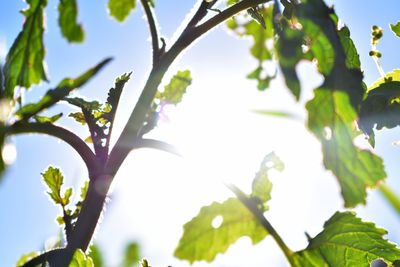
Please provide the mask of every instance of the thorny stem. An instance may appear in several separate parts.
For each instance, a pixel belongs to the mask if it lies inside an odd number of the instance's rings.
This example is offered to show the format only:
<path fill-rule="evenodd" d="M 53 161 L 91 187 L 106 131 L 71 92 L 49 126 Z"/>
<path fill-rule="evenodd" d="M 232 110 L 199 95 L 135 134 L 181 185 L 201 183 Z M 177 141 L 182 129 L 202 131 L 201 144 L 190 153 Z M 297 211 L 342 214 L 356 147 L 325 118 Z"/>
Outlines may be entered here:
<path fill-rule="evenodd" d="M 256 203 L 248 198 L 239 188 L 232 184 L 227 184 L 227 186 L 247 208 L 255 217 L 264 228 L 273 238 L 280 248 L 291 265 L 292 266 L 296 266 L 293 258 L 294 252 L 289 248 L 275 229 L 265 217 L 262 211 L 258 208 Z"/>

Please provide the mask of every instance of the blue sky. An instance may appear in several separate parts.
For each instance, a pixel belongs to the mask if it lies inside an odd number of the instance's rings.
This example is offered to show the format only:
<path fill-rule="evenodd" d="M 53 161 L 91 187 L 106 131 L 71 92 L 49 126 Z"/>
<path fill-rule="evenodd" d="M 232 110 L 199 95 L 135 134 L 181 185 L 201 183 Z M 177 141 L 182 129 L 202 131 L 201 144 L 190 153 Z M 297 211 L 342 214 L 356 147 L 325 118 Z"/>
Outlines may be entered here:
<path fill-rule="evenodd" d="M 333 177 L 322 168 L 319 143 L 304 127 L 304 102 L 312 96 L 312 90 L 322 81 L 310 63 L 299 66 L 304 90 L 300 104 L 295 103 L 284 87 L 280 77 L 271 84 L 271 89 L 263 93 L 258 92 L 254 83 L 244 77 L 257 64 L 248 54 L 249 40 L 240 40 L 225 31 L 224 27 L 220 27 L 204 37 L 181 56 L 168 73 L 169 78 L 179 69 L 192 69 L 193 83 L 179 108 L 169 110 L 170 122 L 163 122 L 153 135 L 157 138 L 174 143 L 185 156 L 181 158 L 150 150 L 135 151 L 128 158 L 118 174 L 101 224 L 95 239 L 107 253 L 110 266 L 116 266 L 123 244 L 131 240 L 141 241 L 143 253 L 155 266 L 187 266 L 171 256 L 181 233 L 182 225 L 196 214 L 201 206 L 230 196 L 221 181 L 232 181 L 247 190 L 264 154 L 274 151 L 285 161 L 286 169 L 283 173 L 274 175 L 274 189 L 268 217 L 291 247 L 298 250 L 306 245 L 304 231 L 314 234 L 319 232 L 324 221 L 343 205 L 337 184 Z M 66 76 L 74 77 L 107 56 L 114 56 L 114 61 L 92 81 L 79 91 L 80 95 L 104 100 L 115 77 L 133 70 L 132 78 L 123 95 L 114 137 L 118 135 L 131 110 L 149 71 L 151 51 L 147 27 L 140 7 L 121 25 L 107 16 L 106 1 L 94 4 L 89 1 L 79 1 L 79 19 L 86 29 L 86 42 L 78 45 L 70 45 L 61 37 L 57 22 L 57 1 L 49 0 L 45 40 L 50 83 L 35 87 L 26 94 L 25 101 L 35 101 L 49 88 Z M 61 167 L 69 185 L 78 188 L 87 175 L 83 164 L 72 149 L 65 144 L 47 136 L 25 135 L 9 140 L 18 148 L 17 160 L 9 169 L 0 187 L 0 266 L 12 266 L 21 254 L 41 249 L 45 240 L 59 233 L 55 220 L 59 210 L 48 200 L 40 175 L 50 164 Z M 390 31 L 387 24 L 399 21 L 397 0 L 385 0 L 380 4 L 373 0 L 332 1 L 341 20 L 350 27 L 353 39 L 358 47 L 367 84 L 380 77 L 372 60 L 368 57 L 370 29 L 373 24 L 381 26 L 386 33 L 379 46 L 383 54 L 382 66 L 387 72 L 399 66 L 400 56 L 397 52 L 400 42 Z M 251 258 L 253 266 L 285 266 L 283 256 L 268 237 L 257 246 L 252 247 L 247 239 L 241 240 L 224 255 L 220 255 L 212 266 L 242 266 Z M 358 208 L 359 215 L 389 230 L 389 238 L 399 244 L 398 218 L 376 192 L 371 192 L 367 207 Z M 0 57 L 4 47 L 9 48 L 22 26 L 23 17 L 17 12 L 26 6 L 25 2 L 1 0 L 0 5 Z M 181 1 L 177 6 L 168 1 L 156 1 L 156 11 L 162 34 L 169 41 L 196 1 Z M 377 137 L 376 152 L 384 158 L 389 177 L 387 182 L 395 188 L 399 186 L 400 169 L 396 168 L 400 154 L 399 147 L 392 146 L 392 142 L 400 140 L 399 130 L 381 132 Z M 300 119 L 293 121 L 262 117 L 248 111 L 257 108 L 284 110 L 298 114 Z M 87 136 L 87 130 L 65 116 L 60 123 L 83 137 Z M 48 111 L 49 115 L 61 110 L 67 114 L 72 109 L 62 106 Z M 203 262 L 194 266 L 207 266 Z"/>

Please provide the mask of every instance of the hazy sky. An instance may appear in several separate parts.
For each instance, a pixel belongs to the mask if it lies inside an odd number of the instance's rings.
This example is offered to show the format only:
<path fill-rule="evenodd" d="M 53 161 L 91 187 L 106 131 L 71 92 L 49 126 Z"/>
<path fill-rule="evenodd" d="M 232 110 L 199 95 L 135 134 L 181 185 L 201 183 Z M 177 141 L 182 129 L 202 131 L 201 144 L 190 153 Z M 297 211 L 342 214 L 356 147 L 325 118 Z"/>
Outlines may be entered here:
<path fill-rule="evenodd" d="M 152 136 L 175 144 L 182 152 L 183 158 L 152 150 L 135 151 L 129 156 L 118 174 L 101 224 L 94 239 L 105 250 L 110 266 L 116 266 L 124 244 L 131 240 L 141 241 L 143 253 L 154 266 L 187 266 L 185 262 L 178 261 L 171 256 L 182 232 L 182 225 L 198 213 L 200 207 L 216 200 L 223 200 L 231 195 L 222 182 L 230 180 L 247 191 L 264 155 L 274 150 L 286 164 L 285 172 L 273 174 L 274 187 L 268 217 L 291 248 L 300 249 L 306 246 L 305 230 L 313 236 L 320 231 L 323 223 L 337 210 L 342 208 L 340 190 L 335 179 L 322 168 L 319 142 L 304 128 L 304 103 L 312 97 L 312 90 L 322 81 L 310 63 L 299 65 L 304 90 L 300 103 L 296 103 L 284 87 L 280 77 L 271 84 L 271 89 L 262 93 L 257 91 L 255 83 L 244 78 L 257 65 L 248 52 L 249 40 L 240 40 L 225 31 L 225 27 L 219 27 L 197 42 L 172 67 L 166 78 L 170 77 L 178 70 L 191 69 L 193 78 L 193 83 L 180 106 L 168 110 L 169 120 L 162 121 Z M 74 77 L 107 56 L 114 56 L 114 61 L 92 81 L 77 93 L 88 97 L 105 99 L 115 77 L 133 70 L 132 78 L 124 92 L 113 140 L 117 137 L 130 112 L 143 85 L 150 66 L 150 43 L 146 24 L 140 7 L 122 25 L 107 17 L 106 1 L 79 1 L 79 17 L 86 31 L 86 42 L 78 45 L 70 45 L 61 37 L 57 22 L 57 1 L 50 0 L 47 9 L 45 44 L 50 83 L 36 87 L 26 94 L 25 102 L 37 100 L 45 91 L 66 76 Z M 59 212 L 44 192 L 45 188 L 40 175 L 50 164 L 61 167 L 68 184 L 78 189 L 87 175 L 84 165 L 70 147 L 50 137 L 26 134 L 10 140 L 18 149 L 17 161 L 9 168 L 0 188 L 0 266 L 13 266 L 21 254 L 41 249 L 45 240 L 58 234 L 58 228 L 55 219 Z M 385 34 L 379 47 L 383 54 L 382 66 L 387 72 L 399 66 L 400 56 L 398 52 L 400 41 L 390 32 L 388 24 L 398 22 L 398 0 L 328 1 L 334 3 L 339 16 L 349 27 L 361 57 L 362 65 L 368 85 L 380 76 L 368 54 L 371 25 L 376 24 L 384 28 Z M 253 247 L 247 239 L 241 240 L 224 255 L 220 255 L 212 266 L 285 266 L 284 258 L 271 239 L 271 237 Z M 356 209 L 362 217 L 375 222 L 389 231 L 389 239 L 400 243 L 399 218 L 383 201 L 377 192 L 371 192 L 367 206 Z M 11 45 L 22 26 L 23 16 L 17 12 L 26 6 L 25 2 L 0 0 L 0 59 Z M 181 1 L 175 6 L 169 1 L 154 1 L 162 34 L 170 45 L 177 29 L 196 1 Z M 388 184 L 399 186 L 400 169 L 396 168 L 400 152 L 392 143 L 400 139 L 399 130 L 384 131 L 377 136 L 376 152 L 384 158 L 389 177 Z M 52 115 L 61 110 L 66 114 L 60 122 L 84 138 L 88 131 L 66 115 L 74 109 L 64 106 L 47 111 Z M 296 114 L 296 119 L 287 120 L 265 117 L 251 113 L 255 109 L 287 111 Z M 211 266 L 199 262 L 193 266 Z"/>

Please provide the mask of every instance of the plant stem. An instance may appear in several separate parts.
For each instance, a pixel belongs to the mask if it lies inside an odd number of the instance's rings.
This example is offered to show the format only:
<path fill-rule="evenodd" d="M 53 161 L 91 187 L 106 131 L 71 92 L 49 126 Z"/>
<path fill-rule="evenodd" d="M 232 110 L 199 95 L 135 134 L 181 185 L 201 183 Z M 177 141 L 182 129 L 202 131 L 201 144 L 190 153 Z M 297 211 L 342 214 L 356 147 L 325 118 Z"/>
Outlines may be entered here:
<path fill-rule="evenodd" d="M 38 123 L 18 122 L 6 128 L 6 135 L 20 134 L 27 133 L 37 133 L 46 134 L 58 138 L 62 140 L 71 146 L 81 157 L 85 163 L 89 172 L 90 177 L 91 177 L 97 174 L 93 173 L 89 171 L 93 171 L 97 169 L 98 165 L 96 157 L 92 151 L 87 144 L 83 141 L 76 135 L 68 130 L 59 126 L 49 123 Z"/>
<path fill-rule="evenodd" d="M 392 208 L 394 208 L 400 216 L 400 199 L 399 197 L 391 188 L 384 184 L 382 184 L 379 186 L 379 190 L 382 194 L 386 200 L 388 202 L 391 204 Z"/>
<path fill-rule="evenodd" d="M 275 229 L 271 224 L 265 217 L 262 211 L 258 208 L 257 204 L 246 196 L 239 188 L 232 184 L 226 185 L 249 210 L 255 217 L 264 228 L 273 238 L 280 248 L 291 265 L 292 266 L 296 266 L 293 258 L 294 252 L 289 248 Z"/>
<path fill-rule="evenodd" d="M 141 0 L 141 2 L 147 18 L 152 41 L 153 62 L 153 66 L 159 59 L 160 53 L 159 41 L 158 32 L 156 25 L 155 17 L 149 4 L 149 0 Z"/>

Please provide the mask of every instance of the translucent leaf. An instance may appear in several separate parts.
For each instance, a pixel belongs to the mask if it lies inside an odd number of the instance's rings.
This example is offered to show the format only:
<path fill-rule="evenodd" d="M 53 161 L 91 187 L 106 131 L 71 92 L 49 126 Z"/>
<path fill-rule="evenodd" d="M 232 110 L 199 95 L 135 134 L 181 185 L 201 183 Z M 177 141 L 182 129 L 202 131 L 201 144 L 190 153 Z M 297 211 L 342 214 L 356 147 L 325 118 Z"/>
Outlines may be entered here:
<path fill-rule="evenodd" d="M 187 260 L 191 263 L 202 260 L 210 262 L 215 258 L 218 253 L 224 253 L 230 245 L 234 243 L 243 236 L 249 236 L 254 245 L 259 242 L 268 234 L 265 230 L 254 217 L 254 215 L 236 198 L 231 198 L 222 203 L 215 202 L 208 206 L 203 207 L 198 215 L 189 222 L 184 225 L 184 233 L 179 242 L 178 246 L 175 251 L 175 256 L 181 259 Z M 219 220 L 222 220 L 219 225 L 215 225 L 215 220 Z"/>
<path fill-rule="evenodd" d="M 151 267 L 148 262 L 146 258 L 144 258 L 140 261 L 140 265 L 143 267 Z"/>
<path fill-rule="evenodd" d="M 400 82 L 400 69 L 394 69 L 394 70 L 388 73 L 386 73 L 385 77 L 381 78 L 376 81 L 370 86 L 368 88 L 368 92 L 378 87 L 382 84 L 387 82 L 396 81 Z"/>
<path fill-rule="evenodd" d="M 64 178 L 61 172 L 58 168 L 55 168 L 50 166 L 42 175 L 44 181 L 50 190 L 51 191 L 47 192 L 56 204 L 59 204 L 63 206 L 63 207 L 69 204 L 71 195 L 72 195 L 72 189 L 70 188 L 65 191 L 64 196 L 61 195 L 61 188 L 63 184 Z"/>
<path fill-rule="evenodd" d="M 338 33 L 339 37 L 345 53 L 346 55 L 346 64 L 347 68 L 352 69 L 359 69 L 361 68 L 361 64 L 357 50 L 350 36 L 350 32 L 348 28 L 349 27 L 344 26 Z"/>
<path fill-rule="evenodd" d="M 124 254 L 122 267 L 130 267 L 134 266 L 139 262 L 140 258 L 140 249 L 139 244 L 135 242 L 130 242 L 132 243 L 127 244 L 125 248 Z"/>
<path fill-rule="evenodd" d="M 84 31 L 82 25 L 78 24 L 77 21 L 78 9 L 76 0 L 60 0 L 58 7 L 59 15 L 58 22 L 61 29 L 62 34 L 69 42 L 74 43 L 72 42 L 78 43 L 84 41 Z"/>
<path fill-rule="evenodd" d="M 93 265 L 96 267 L 102 267 L 106 266 L 104 264 L 103 254 L 98 246 L 94 244 L 90 246 L 89 251 L 90 251 L 88 255 L 93 261 Z"/>
<path fill-rule="evenodd" d="M 120 22 L 124 21 L 128 16 L 132 10 L 136 7 L 136 0 L 109 0 L 108 4 L 108 8 L 111 16 Z"/>
<path fill-rule="evenodd" d="M 400 22 L 397 22 L 397 24 L 390 24 L 390 27 L 393 32 L 398 37 L 400 37 Z"/>
<path fill-rule="evenodd" d="M 62 113 L 58 113 L 60 114 L 57 114 L 53 116 L 49 117 L 45 116 L 37 116 L 39 115 L 34 116 L 34 119 L 37 121 L 35 122 L 42 123 L 53 123 L 60 119 L 61 118 L 63 114 Z"/>
<path fill-rule="evenodd" d="M 67 116 L 74 118 L 75 120 L 76 121 L 82 124 L 83 125 L 87 124 L 86 123 L 86 121 L 83 113 L 81 112 L 74 112 L 76 113 L 72 113 Z"/>
<path fill-rule="evenodd" d="M 155 98 L 160 101 L 161 105 L 164 104 L 172 104 L 176 105 L 181 102 L 183 96 L 186 91 L 187 87 L 191 84 L 192 80 L 190 71 L 188 70 L 184 70 L 186 71 L 179 71 L 173 76 L 168 85 L 165 86 L 164 91 L 160 93 L 159 91 Z"/>
<path fill-rule="evenodd" d="M 85 254 L 81 249 L 77 249 L 74 254 L 72 259 L 69 265 L 69 267 L 94 267 L 93 261 L 90 257 L 85 255 Z"/>
<path fill-rule="evenodd" d="M 32 84 L 39 84 L 42 80 L 47 81 L 47 78 L 44 64 L 45 50 L 43 42 L 44 24 L 44 9 L 47 4 L 47 0 L 27 0 L 28 8 L 22 11 L 25 17 L 23 28 L 15 40 L 7 55 L 6 62 L 4 67 L 5 83 L 5 96 L 12 100 L 14 93 L 15 86 L 20 86 L 26 88 L 30 88 Z"/>
<path fill-rule="evenodd" d="M 79 214 L 82 208 L 83 203 L 86 197 L 89 185 L 89 181 L 85 181 L 83 186 L 81 187 L 80 198 L 78 202 L 76 203 L 74 212 L 73 213 L 71 216 L 73 219 L 78 217 Z"/>
<path fill-rule="evenodd" d="M 306 267 L 324 267 L 333 266 L 350 267 L 361 266 L 370 267 L 373 260 L 381 259 L 391 266 L 400 258 L 400 250 L 393 244 L 383 238 L 387 233 L 384 229 L 376 228 L 373 223 L 365 222 L 356 217 L 354 213 L 348 212 L 341 213 L 337 211 L 324 225 L 324 230 L 315 237 L 310 240 L 308 247 L 304 250 L 297 252 L 294 256 L 294 260 L 297 266 Z"/>
<path fill-rule="evenodd" d="M 16 266 L 17 267 L 22 267 L 25 263 L 39 255 L 39 253 L 35 252 L 31 252 L 27 254 L 21 256 L 19 260 L 17 261 Z"/>
<path fill-rule="evenodd" d="M 373 187 L 377 186 L 378 182 L 386 177 L 382 161 L 380 158 L 369 151 L 358 148 L 354 145 L 353 140 L 355 135 L 354 122 L 357 117 L 346 93 L 339 91 L 335 91 L 330 88 L 321 87 L 315 90 L 315 95 L 314 99 L 307 103 L 306 107 L 309 113 L 308 126 L 311 130 L 321 141 L 325 167 L 333 172 L 339 182 L 346 207 L 353 207 L 361 203 L 365 203 L 367 187 Z"/>
<path fill-rule="evenodd" d="M 47 108 L 53 105 L 68 95 L 75 89 L 82 86 L 87 82 L 101 70 L 111 59 L 109 58 L 104 60 L 78 77 L 74 79 L 68 78 L 60 82 L 58 86 L 54 89 L 50 90 L 36 103 L 32 103 L 21 107 L 15 114 L 21 118 L 22 120 L 26 120 Z"/>

